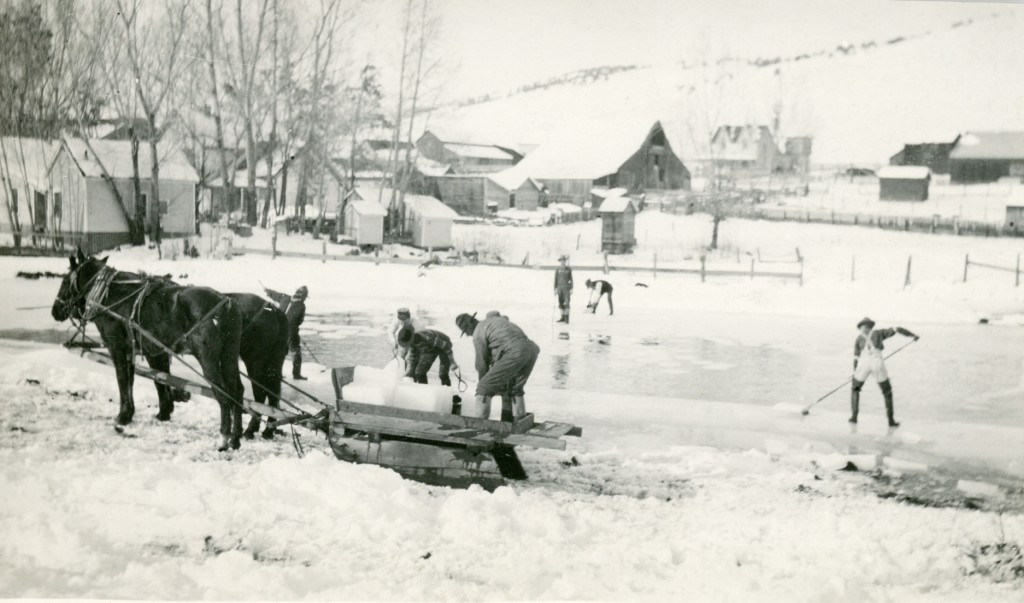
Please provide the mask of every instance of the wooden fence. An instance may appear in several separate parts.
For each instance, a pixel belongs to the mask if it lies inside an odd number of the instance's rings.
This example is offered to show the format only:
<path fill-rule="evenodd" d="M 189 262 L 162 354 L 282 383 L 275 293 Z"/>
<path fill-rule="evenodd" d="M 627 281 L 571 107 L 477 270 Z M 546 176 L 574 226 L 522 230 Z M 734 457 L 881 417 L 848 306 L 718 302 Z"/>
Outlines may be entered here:
<path fill-rule="evenodd" d="M 1016 259 L 1016 264 L 1013 268 L 980 262 L 970 260 L 969 254 L 965 255 L 963 278 L 965 284 L 968 280 L 969 268 L 973 266 L 986 269 L 1014 273 L 1014 278 L 1015 288 L 1020 286 L 1021 269 L 1020 254 L 1018 253 Z"/>

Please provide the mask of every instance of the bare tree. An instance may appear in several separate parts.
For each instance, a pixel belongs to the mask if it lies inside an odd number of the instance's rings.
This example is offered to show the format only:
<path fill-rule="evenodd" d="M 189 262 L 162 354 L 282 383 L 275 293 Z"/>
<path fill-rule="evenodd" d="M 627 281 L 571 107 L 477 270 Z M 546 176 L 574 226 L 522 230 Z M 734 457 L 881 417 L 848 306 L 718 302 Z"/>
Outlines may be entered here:
<path fill-rule="evenodd" d="M 134 80 L 135 91 L 149 130 L 148 142 L 151 156 L 151 177 L 152 188 L 149 212 L 151 237 L 158 245 L 161 239 L 160 210 L 160 156 L 158 152 L 158 138 L 165 124 L 166 103 L 176 85 L 182 72 L 182 61 L 183 39 L 189 24 L 189 0 L 174 1 L 166 0 L 159 15 L 140 25 L 144 17 L 141 10 L 143 0 L 115 0 L 124 33 L 124 48 Z"/>

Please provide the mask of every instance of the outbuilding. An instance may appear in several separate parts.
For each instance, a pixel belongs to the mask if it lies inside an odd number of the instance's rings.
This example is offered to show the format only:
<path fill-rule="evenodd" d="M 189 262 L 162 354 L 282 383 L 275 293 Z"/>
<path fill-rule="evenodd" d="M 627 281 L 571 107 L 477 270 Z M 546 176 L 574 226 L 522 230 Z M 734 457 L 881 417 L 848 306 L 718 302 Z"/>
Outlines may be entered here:
<path fill-rule="evenodd" d="M 1004 177 L 1024 179 L 1024 131 L 1012 131 L 1008 132 L 967 132 L 960 137 L 950 154 L 950 163 L 951 183 L 976 183 L 995 182 Z"/>
<path fill-rule="evenodd" d="M 421 248 L 442 249 L 449 249 L 452 245 L 452 225 L 458 214 L 436 198 L 420 195 L 406 194 L 405 199 L 407 232 L 411 232 L 413 246 Z"/>
<path fill-rule="evenodd" d="M 924 201 L 928 200 L 929 187 L 931 176 L 929 168 L 922 166 L 885 166 L 878 171 L 879 185 L 879 199 L 883 201 Z"/>
<path fill-rule="evenodd" d="M 605 198 L 598 210 L 602 221 L 602 251 L 619 254 L 631 252 L 636 243 L 635 230 L 636 215 L 639 211 L 634 201 L 628 197 L 621 196 Z"/>
<path fill-rule="evenodd" d="M 382 206 L 374 201 L 364 200 L 349 201 L 345 209 L 345 222 L 344 235 L 352 240 L 357 246 L 371 245 L 378 246 L 383 244 L 384 222 L 387 213 Z"/>
<path fill-rule="evenodd" d="M 1024 206 L 1016 205 L 1018 206 L 1008 205 L 1006 208 L 1006 212 L 1005 227 L 1016 230 L 1024 230 Z"/>

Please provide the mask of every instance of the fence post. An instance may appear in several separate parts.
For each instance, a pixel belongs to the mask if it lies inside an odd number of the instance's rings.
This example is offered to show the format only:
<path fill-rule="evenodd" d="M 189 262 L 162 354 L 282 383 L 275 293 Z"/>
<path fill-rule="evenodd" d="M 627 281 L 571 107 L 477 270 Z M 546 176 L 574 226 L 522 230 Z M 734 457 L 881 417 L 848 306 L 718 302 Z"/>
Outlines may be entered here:
<path fill-rule="evenodd" d="M 378 246 L 376 250 L 375 248 L 375 265 L 379 265 L 380 263 L 380 249 Z"/>
<path fill-rule="evenodd" d="M 701 281 L 703 284 L 706 280 L 705 270 L 706 256 L 702 255 L 700 258 L 701 266 L 700 275 L 701 273 Z"/>
<path fill-rule="evenodd" d="M 969 258 L 969 254 L 965 254 L 965 260 L 963 276 L 963 282 L 965 283 L 967 282 L 968 274 Z"/>
<path fill-rule="evenodd" d="M 603 271 L 605 275 L 609 274 L 608 254 L 607 250 L 605 253 L 604 251 L 604 262 Z"/>
<path fill-rule="evenodd" d="M 755 276 L 755 261 L 753 257 L 752 256 L 750 263 L 750 276 L 751 280 L 754 280 Z"/>
<path fill-rule="evenodd" d="M 578 233 L 577 237 L 576 246 L 576 250 L 578 251 L 580 247 L 580 241 L 581 233 Z"/>
<path fill-rule="evenodd" d="M 1020 253 L 1018 253 L 1016 258 L 1015 279 L 1015 287 L 1019 287 L 1020 281 Z"/>
<path fill-rule="evenodd" d="M 908 256 L 908 260 L 907 264 L 905 280 L 904 287 L 905 289 L 911 282 L 911 276 L 912 256 Z"/>
<path fill-rule="evenodd" d="M 799 261 L 800 265 L 799 285 L 802 287 L 804 280 L 804 259 L 801 257 Z"/>
<path fill-rule="evenodd" d="M 272 233 L 272 259 L 276 259 L 277 232 L 276 225 L 274 225 Z"/>
<path fill-rule="evenodd" d="M 322 263 L 326 263 L 326 240 L 322 242 Z"/>
<path fill-rule="evenodd" d="M 654 252 L 653 263 L 653 278 L 656 279 L 657 277 L 657 252 Z"/>

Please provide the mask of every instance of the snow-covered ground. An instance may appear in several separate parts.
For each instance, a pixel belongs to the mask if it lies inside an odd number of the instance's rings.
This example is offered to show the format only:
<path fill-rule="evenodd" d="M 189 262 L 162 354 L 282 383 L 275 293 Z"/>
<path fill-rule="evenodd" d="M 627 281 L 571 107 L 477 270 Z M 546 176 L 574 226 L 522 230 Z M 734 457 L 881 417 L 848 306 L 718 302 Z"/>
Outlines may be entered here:
<path fill-rule="evenodd" d="M 896 368 L 942 384 L 952 374 L 928 361 L 929 330 L 965 329 L 980 317 L 1003 318 L 999 331 L 977 331 L 971 337 L 1004 337 L 1024 311 L 1024 295 L 1007 275 L 976 271 L 962 284 L 963 253 L 1005 265 L 1017 252 L 1018 241 L 903 234 L 869 229 L 729 220 L 722 224 L 723 252 L 712 256 L 708 266 L 749 268 L 748 252 L 783 260 L 797 246 L 805 259 L 805 282 L 741 278 L 652 273 L 645 266 L 657 250 L 660 266 L 689 266 L 711 233 L 706 218 L 643 213 L 638 224 L 639 252 L 609 261 L 642 269 L 616 273 L 616 316 L 583 316 L 581 294 L 565 341 L 551 327 L 551 272 L 532 269 L 477 266 L 432 268 L 421 278 L 413 265 L 240 256 L 230 260 L 155 260 L 153 250 L 114 252 L 109 262 L 119 268 L 173 274 L 180 282 L 260 293 L 259 281 L 282 290 L 309 285 L 307 335 L 350 344 L 383 337 L 378 326 L 402 304 L 452 335 L 458 312 L 502 309 L 545 350 L 527 394 L 530 409 L 543 419 L 575 422 L 585 430 L 564 452 L 522 450 L 530 480 L 488 494 L 481 490 L 456 491 L 404 481 L 388 469 L 339 463 L 321 438 L 304 432 L 305 458 L 298 458 L 288 440 L 245 442 L 237 453 L 215 453 L 216 405 L 200 397 L 178 407 L 170 424 L 155 421 L 155 390 L 145 381 L 135 387 L 139 413 L 126 438 L 111 430 L 117 393 L 112 371 L 49 345 L 0 340 L 0 590 L 0 596 L 112 598 L 421 599 L 974 600 L 1019 600 L 1020 579 L 995 567 L 991 544 L 1023 542 L 1024 426 L 979 412 L 970 422 L 929 418 L 926 401 L 907 400 L 905 425 L 886 434 L 877 408 L 866 409 L 857 433 L 845 423 L 844 394 L 800 419 L 800 399 L 787 406 L 623 392 L 595 380 L 584 387 L 557 385 L 555 356 L 589 362 L 576 345 L 644 358 L 643 341 L 661 338 L 736 338 L 747 347 L 779 345 L 780 321 L 819 320 L 798 339 L 803 347 L 821 331 L 810 353 L 842 351 L 834 382 L 844 379 L 854 327 L 837 342 L 834 329 L 866 314 L 922 332 L 919 353 Z M 44 330 L 64 329 L 48 316 L 59 281 L 15 279 L 17 270 L 63 272 L 64 259 L 1 258 L 0 333 L 39 338 Z M 493 241 L 512 259 L 530 250 L 532 264 L 569 251 L 575 265 L 600 265 L 599 222 L 544 228 L 459 226 L 457 236 Z M 309 389 L 328 397 L 327 374 L 311 363 Z M 471 368 L 472 343 L 456 338 L 456 359 Z M 322 243 L 293 236 L 288 249 L 319 251 Z M 902 288 L 907 254 L 914 256 L 912 285 Z M 996 483 L 998 492 L 960 482 L 964 479 Z M 721 369 L 705 357 L 696 370 L 713 373 Z M 1003 568 L 1022 565 L 1009 549 Z M 764 263 L 763 269 L 790 270 L 794 265 Z M 648 367 L 651 380 L 672 367 Z M 849 276 L 852 255 L 857 255 L 856 280 Z M 598 274 L 577 268 L 576 281 Z M 860 471 L 837 471 L 851 461 Z M 246 245 L 267 240 L 260 231 Z M 754 364 L 731 370 L 762 371 Z"/>

